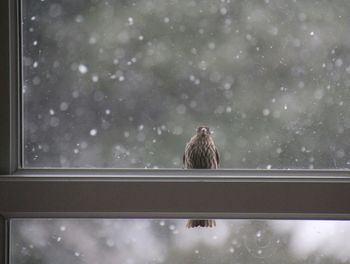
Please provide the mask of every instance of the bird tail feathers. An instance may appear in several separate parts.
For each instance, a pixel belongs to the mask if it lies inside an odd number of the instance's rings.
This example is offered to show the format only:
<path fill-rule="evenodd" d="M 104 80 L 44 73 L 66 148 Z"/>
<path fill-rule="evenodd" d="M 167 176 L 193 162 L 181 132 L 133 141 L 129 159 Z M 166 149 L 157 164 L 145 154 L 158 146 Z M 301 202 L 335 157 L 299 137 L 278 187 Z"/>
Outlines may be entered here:
<path fill-rule="evenodd" d="M 186 227 L 188 228 L 203 227 L 212 227 L 216 226 L 216 221 L 214 220 L 198 220 L 190 219 L 192 220 L 188 220 Z"/>

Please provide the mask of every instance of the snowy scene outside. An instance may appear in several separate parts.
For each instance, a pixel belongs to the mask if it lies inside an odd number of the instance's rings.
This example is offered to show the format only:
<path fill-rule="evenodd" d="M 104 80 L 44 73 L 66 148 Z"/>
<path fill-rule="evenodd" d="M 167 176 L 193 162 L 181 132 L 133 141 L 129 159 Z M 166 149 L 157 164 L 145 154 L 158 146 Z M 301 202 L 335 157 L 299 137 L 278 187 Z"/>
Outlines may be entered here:
<path fill-rule="evenodd" d="M 185 145 L 199 125 L 208 125 L 214 132 L 213 136 L 221 155 L 221 168 L 254 169 L 350 169 L 349 151 L 350 107 L 350 2 L 346 0 L 335 1 L 257 0 L 142 0 L 138 1 L 114 0 L 101 1 L 93 0 L 22 0 L 23 40 L 23 67 L 24 167 L 162 168 L 181 168 Z"/>
<path fill-rule="evenodd" d="M 98 219 L 62 220 L 43 219 L 23 220 L 17 219 L 11 221 L 11 264 L 55 264 L 68 263 L 107 264 L 124 263 L 128 264 L 163 263 L 266 263 L 320 264 L 350 263 L 350 223 L 345 221 L 274 220 L 217 220 L 217 226 L 213 228 L 195 228 L 189 229 L 185 228 L 186 220 L 150 220 L 144 219 L 128 220 Z"/>

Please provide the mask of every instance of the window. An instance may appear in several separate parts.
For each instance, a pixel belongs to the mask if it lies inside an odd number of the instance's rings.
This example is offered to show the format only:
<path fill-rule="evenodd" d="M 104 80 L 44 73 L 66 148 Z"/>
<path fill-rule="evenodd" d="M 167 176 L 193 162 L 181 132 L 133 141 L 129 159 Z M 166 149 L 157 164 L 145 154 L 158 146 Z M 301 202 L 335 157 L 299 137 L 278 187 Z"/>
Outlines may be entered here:
<path fill-rule="evenodd" d="M 31 219 L 42 218 L 55 218 L 51 223 L 65 221 L 56 218 L 91 218 L 100 218 L 109 218 L 150 219 L 156 223 L 162 219 L 168 219 L 166 224 L 174 222 L 179 228 L 183 225 L 180 220 L 173 220 L 203 217 L 229 219 L 308 219 L 349 220 L 349 207 L 350 189 L 347 171 L 319 170 L 304 171 L 300 170 L 273 171 L 257 169 L 248 171 L 240 170 L 194 171 L 179 170 L 91 169 L 58 169 L 36 168 L 23 168 L 21 141 L 22 133 L 21 126 L 22 116 L 19 93 L 21 86 L 19 61 L 21 37 L 17 26 L 20 20 L 17 12 L 19 4 L 17 1 L 4 1 L 0 2 L 1 21 L 0 25 L 4 40 L 0 43 L 1 61 L 0 81 L 2 89 L 0 91 L 0 120 L 1 124 L 0 151 L 0 168 L 1 172 L 0 183 L 0 255 L 2 263 L 6 263 L 10 260 L 9 247 L 14 240 L 9 238 L 16 235 L 16 228 L 27 224 L 30 228 Z M 328 168 L 333 169 L 337 167 L 346 168 L 347 149 L 339 156 L 342 166 L 334 166 L 334 161 Z M 333 65 L 342 69 L 346 59 L 342 62 L 335 60 Z M 62 113 L 66 106 L 61 100 L 56 106 Z M 322 95 L 322 91 L 316 92 L 316 99 Z M 318 32 L 310 31 L 310 38 Z M 80 73 L 85 71 L 82 63 Z M 219 13 L 226 13 L 223 8 Z M 62 165 L 59 158 L 57 164 Z M 57 167 L 54 164 L 47 167 Z M 342 137 L 347 137 L 343 132 Z M 55 9 L 51 12 L 59 12 Z M 183 112 L 183 106 L 179 112 Z"/>
<path fill-rule="evenodd" d="M 285 1 L 171 1 L 89 1 L 79 2 L 22 0 L 23 138 L 23 166 L 29 168 L 41 167 L 80 168 L 92 167 L 103 168 L 143 168 L 178 169 L 182 167 L 182 155 L 185 144 L 194 133 L 197 125 L 209 125 L 214 132 L 214 138 L 221 154 L 221 167 L 227 169 L 349 169 L 349 142 L 346 136 L 350 126 L 347 100 L 350 83 L 348 79 L 350 71 L 347 51 L 350 47 L 345 36 L 350 34 L 347 17 L 348 5 L 342 2 L 313 1 L 307 4 Z"/>
<path fill-rule="evenodd" d="M 132 219 L 115 220 L 107 219 L 91 219 L 87 220 L 75 219 L 50 220 L 46 219 L 35 219 L 33 220 L 13 220 L 11 224 L 11 263 L 103 263 L 206 263 L 259 263 L 264 262 L 277 263 L 282 260 L 294 263 L 348 263 L 350 257 L 349 248 L 349 222 L 343 221 L 275 220 L 217 220 L 217 227 L 209 229 L 185 229 L 186 221 L 175 219 Z"/>

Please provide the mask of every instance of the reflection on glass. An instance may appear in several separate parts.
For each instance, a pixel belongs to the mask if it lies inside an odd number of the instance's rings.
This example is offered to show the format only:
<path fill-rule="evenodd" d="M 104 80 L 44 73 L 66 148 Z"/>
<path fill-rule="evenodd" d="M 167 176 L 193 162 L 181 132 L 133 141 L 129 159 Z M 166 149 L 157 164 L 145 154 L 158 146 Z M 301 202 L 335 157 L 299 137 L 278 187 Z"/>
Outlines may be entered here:
<path fill-rule="evenodd" d="M 186 220 L 154 220 L 140 219 L 134 220 L 88 219 L 72 220 L 26 219 L 26 220 L 11 220 L 11 264 L 27 264 L 38 263 L 42 264 L 65 263 L 128 263 L 132 264 L 145 263 L 269 263 L 350 263 L 350 223 L 345 221 L 274 220 L 217 220 L 217 226 L 213 228 L 200 228 L 186 229 Z"/>
<path fill-rule="evenodd" d="M 350 90 L 350 21 L 348 17 L 350 6 L 348 1 L 306 1 L 272 0 L 259 1 L 227 0 L 220 1 L 186 0 L 99 1 L 25 0 L 23 4 L 23 59 L 24 145 L 24 165 L 28 167 L 181 168 L 184 147 L 198 125 L 208 125 L 214 132 L 214 137 L 221 154 L 222 168 L 279 169 L 292 169 L 349 168 Z"/>

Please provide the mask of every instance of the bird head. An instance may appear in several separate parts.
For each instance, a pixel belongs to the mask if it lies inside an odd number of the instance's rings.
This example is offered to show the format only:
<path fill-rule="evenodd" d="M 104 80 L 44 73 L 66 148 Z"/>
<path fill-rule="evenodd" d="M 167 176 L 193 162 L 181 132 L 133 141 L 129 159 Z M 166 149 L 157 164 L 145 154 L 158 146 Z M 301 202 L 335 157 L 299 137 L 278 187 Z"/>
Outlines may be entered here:
<path fill-rule="evenodd" d="M 209 136 L 210 136 L 211 133 L 209 127 L 203 126 L 201 126 L 197 128 L 197 135 L 202 137 Z"/>

